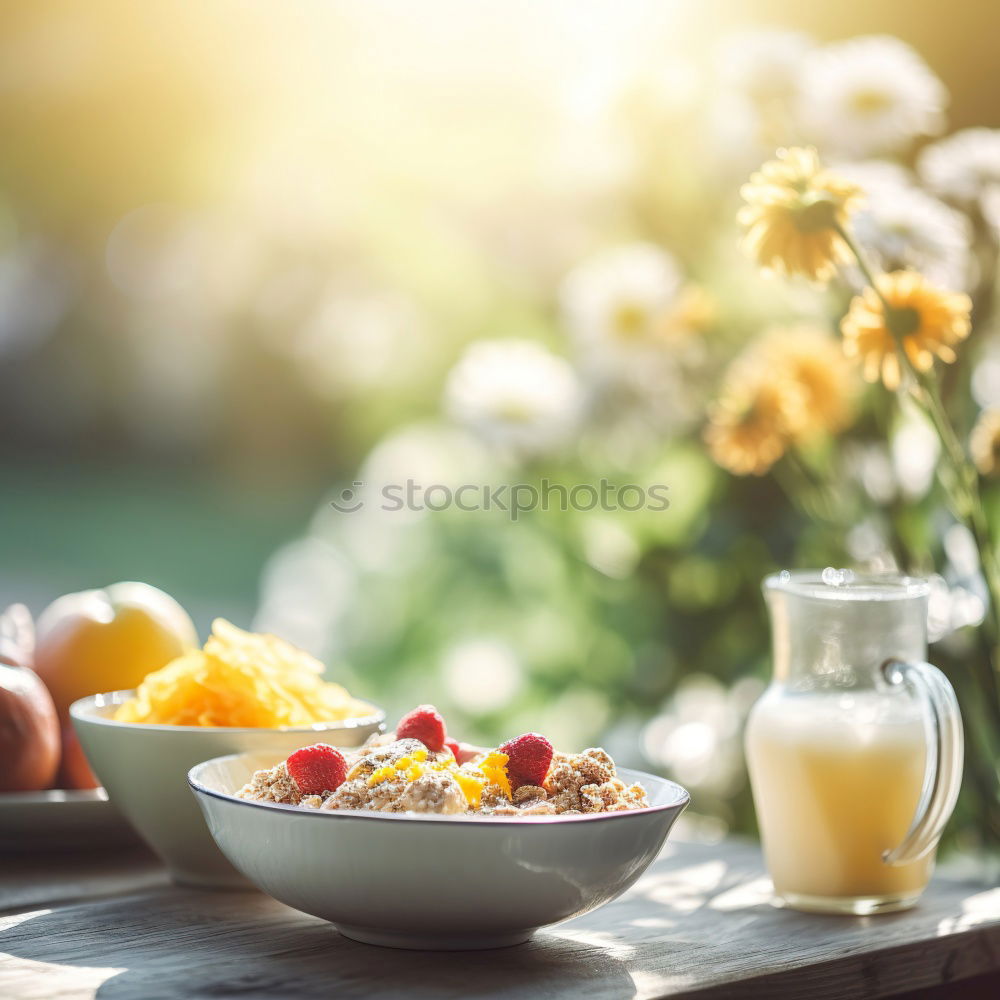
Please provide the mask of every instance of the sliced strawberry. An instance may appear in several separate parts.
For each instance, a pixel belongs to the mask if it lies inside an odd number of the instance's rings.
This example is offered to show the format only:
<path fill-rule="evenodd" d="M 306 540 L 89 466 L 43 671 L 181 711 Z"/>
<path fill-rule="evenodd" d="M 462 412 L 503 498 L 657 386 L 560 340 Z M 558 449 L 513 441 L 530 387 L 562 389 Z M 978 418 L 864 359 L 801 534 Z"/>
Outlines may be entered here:
<path fill-rule="evenodd" d="M 497 748 L 509 758 L 506 767 L 511 786 L 515 790 L 522 785 L 542 785 L 549 770 L 553 755 L 553 746 L 547 738 L 537 733 L 527 733 L 513 739 Z"/>
<path fill-rule="evenodd" d="M 458 744 L 458 749 L 456 755 L 456 759 L 460 765 L 470 762 L 483 755 L 485 751 L 481 747 L 477 747 L 471 744 L 463 742 Z"/>
<path fill-rule="evenodd" d="M 432 705 L 421 705 L 408 713 L 401 718 L 396 728 L 396 739 L 412 738 L 420 741 L 430 750 L 436 752 L 440 751 L 445 747 L 446 730 L 443 718 Z"/>
<path fill-rule="evenodd" d="M 450 750 L 458 762 L 460 750 L 458 742 L 450 737 L 445 740 L 445 747 Z"/>
<path fill-rule="evenodd" d="M 320 795 L 328 791 L 334 791 L 345 781 L 348 769 L 346 759 L 340 750 L 329 745 L 320 743 L 300 749 L 288 757 L 286 764 L 288 772 L 303 795 Z"/>

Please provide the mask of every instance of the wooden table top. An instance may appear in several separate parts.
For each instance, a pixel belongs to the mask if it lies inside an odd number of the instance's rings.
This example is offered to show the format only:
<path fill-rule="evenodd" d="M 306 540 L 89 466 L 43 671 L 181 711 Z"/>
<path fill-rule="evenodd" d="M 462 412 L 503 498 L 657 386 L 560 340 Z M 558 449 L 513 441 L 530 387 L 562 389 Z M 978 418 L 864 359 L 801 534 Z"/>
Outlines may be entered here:
<path fill-rule="evenodd" d="M 852 998 L 880 997 L 1000 971 L 1000 888 L 937 876 L 920 905 L 908 913 L 862 918 L 805 915 L 772 907 L 758 849 L 741 841 L 716 845 L 673 844 L 625 897 L 591 914 L 539 933 L 532 942 L 507 950 L 455 953 L 424 953 L 375 948 L 342 938 L 330 925 L 253 892 L 200 891 L 172 886 L 157 863 L 139 849 L 103 855 L 0 856 L 0 996 L 13 1000 L 104 998 L 108 1000 L 183 1000 L 204 997 L 488 997 L 657 998 L 661 997 Z"/>

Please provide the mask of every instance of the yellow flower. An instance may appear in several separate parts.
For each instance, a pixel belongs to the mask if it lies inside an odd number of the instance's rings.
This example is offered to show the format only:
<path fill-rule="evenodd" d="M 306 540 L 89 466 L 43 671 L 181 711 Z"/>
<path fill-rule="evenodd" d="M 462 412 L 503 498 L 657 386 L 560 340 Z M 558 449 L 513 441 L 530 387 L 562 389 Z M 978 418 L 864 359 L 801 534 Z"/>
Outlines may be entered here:
<path fill-rule="evenodd" d="M 802 426 L 797 430 L 796 439 L 804 439 L 819 433 L 837 433 L 850 423 L 857 389 L 856 377 L 836 338 L 821 330 L 807 325 L 770 330 L 752 350 L 765 368 L 782 377 L 792 380 L 802 392 L 804 405 Z"/>
<path fill-rule="evenodd" d="M 851 257 L 849 249 L 836 227 L 844 226 L 850 213 L 861 202 L 862 194 L 858 187 L 822 168 L 815 149 L 798 147 L 777 151 L 777 158 L 764 164 L 740 190 L 746 203 L 738 215 L 739 222 L 746 228 L 744 248 L 763 268 L 786 274 L 801 274 L 816 282 L 830 277 L 838 263 Z"/>
<path fill-rule="evenodd" d="M 931 370 L 935 356 L 947 363 L 955 362 L 956 356 L 953 346 L 965 338 L 970 330 L 971 301 L 967 295 L 942 291 L 930 285 L 921 274 L 911 271 L 897 271 L 877 277 L 878 293 L 870 287 L 853 299 L 848 313 L 841 323 L 846 356 L 862 362 L 864 378 L 871 383 L 881 380 L 890 391 L 898 387 L 901 376 L 901 361 L 898 349 L 901 345 L 910 364 L 919 372 Z"/>
<path fill-rule="evenodd" d="M 716 318 L 716 306 L 714 300 L 704 288 L 696 284 L 688 284 L 681 289 L 672 307 L 667 310 L 663 318 L 660 330 L 661 335 L 668 340 L 686 337 L 703 331 L 712 326 Z"/>
<path fill-rule="evenodd" d="M 737 475 L 763 475 L 792 445 L 823 433 L 835 433 L 845 427 L 852 419 L 856 377 L 834 338 L 818 328 L 803 325 L 773 329 L 757 340 L 731 365 L 724 380 L 720 398 L 712 410 L 705 436 L 715 462 Z"/>
<path fill-rule="evenodd" d="M 805 396 L 800 386 L 779 372 L 770 371 L 753 358 L 737 359 L 728 373 L 718 402 L 713 406 L 705 436 L 712 457 L 721 466 L 736 475 L 764 475 L 780 457 L 805 426 Z"/>
<path fill-rule="evenodd" d="M 985 476 L 994 476 L 1000 469 L 1000 410 L 987 410 L 982 412 L 971 433 L 969 441 L 970 450 L 974 463 L 981 474 Z"/>

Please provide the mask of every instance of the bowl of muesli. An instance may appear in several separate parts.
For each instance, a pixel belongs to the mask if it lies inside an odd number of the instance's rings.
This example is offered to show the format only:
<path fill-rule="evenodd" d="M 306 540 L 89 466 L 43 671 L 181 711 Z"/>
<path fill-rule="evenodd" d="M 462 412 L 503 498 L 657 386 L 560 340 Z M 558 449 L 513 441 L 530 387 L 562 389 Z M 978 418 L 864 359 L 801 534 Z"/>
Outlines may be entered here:
<path fill-rule="evenodd" d="M 281 902 L 332 922 L 343 935 L 366 943 L 401 948 L 445 950 L 501 947 L 523 943 L 539 928 L 578 916 L 615 899 L 632 885 L 659 853 L 673 824 L 690 799 L 684 788 L 662 778 L 617 767 L 605 750 L 595 747 L 576 753 L 558 753 L 540 733 L 524 733 L 493 750 L 447 740 L 443 721 L 431 706 L 421 706 L 402 718 L 395 731 L 376 735 L 358 749 L 342 749 L 319 743 L 301 748 L 282 761 L 261 753 L 235 754 L 202 762 L 188 776 L 217 846 L 250 881 Z"/>

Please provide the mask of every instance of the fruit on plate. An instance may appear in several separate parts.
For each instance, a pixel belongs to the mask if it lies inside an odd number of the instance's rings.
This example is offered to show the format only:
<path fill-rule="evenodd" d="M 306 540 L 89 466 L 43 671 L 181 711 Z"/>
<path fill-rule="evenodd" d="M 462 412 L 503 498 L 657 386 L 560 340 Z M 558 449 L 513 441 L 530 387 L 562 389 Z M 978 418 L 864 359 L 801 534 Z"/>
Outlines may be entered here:
<path fill-rule="evenodd" d="M 190 617 L 174 599 L 162 591 L 145 583 L 124 582 L 106 588 L 65 595 L 57 599 L 39 617 L 36 627 L 35 669 L 49 689 L 63 725 L 68 723 L 68 706 L 78 698 L 93 694 L 137 687 L 144 677 L 197 645 L 197 635 Z"/>
<path fill-rule="evenodd" d="M 61 740 L 62 752 L 54 784 L 58 789 L 90 789 L 100 787 L 100 783 L 90 767 L 74 728 L 70 723 L 61 727 Z"/>
<path fill-rule="evenodd" d="M 43 790 L 52 784 L 60 759 L 60 733 L 55 709 L 50 696 L 38 676 L 28 667 L 0 664 L 0 758 L 4 762 L 0 772 L 0 792 Z"/>
<path fill-rule="evenodd" d="M 0 616 L 0 762 L 0 792 L 33 791 L 44 789 L 52 784 L 60 758 L 60 734 L 56 711 L 48 691 L 30 665 L 32 652 L 32 628 L 30 612 L 22 605 L 13 605 Z"/>

